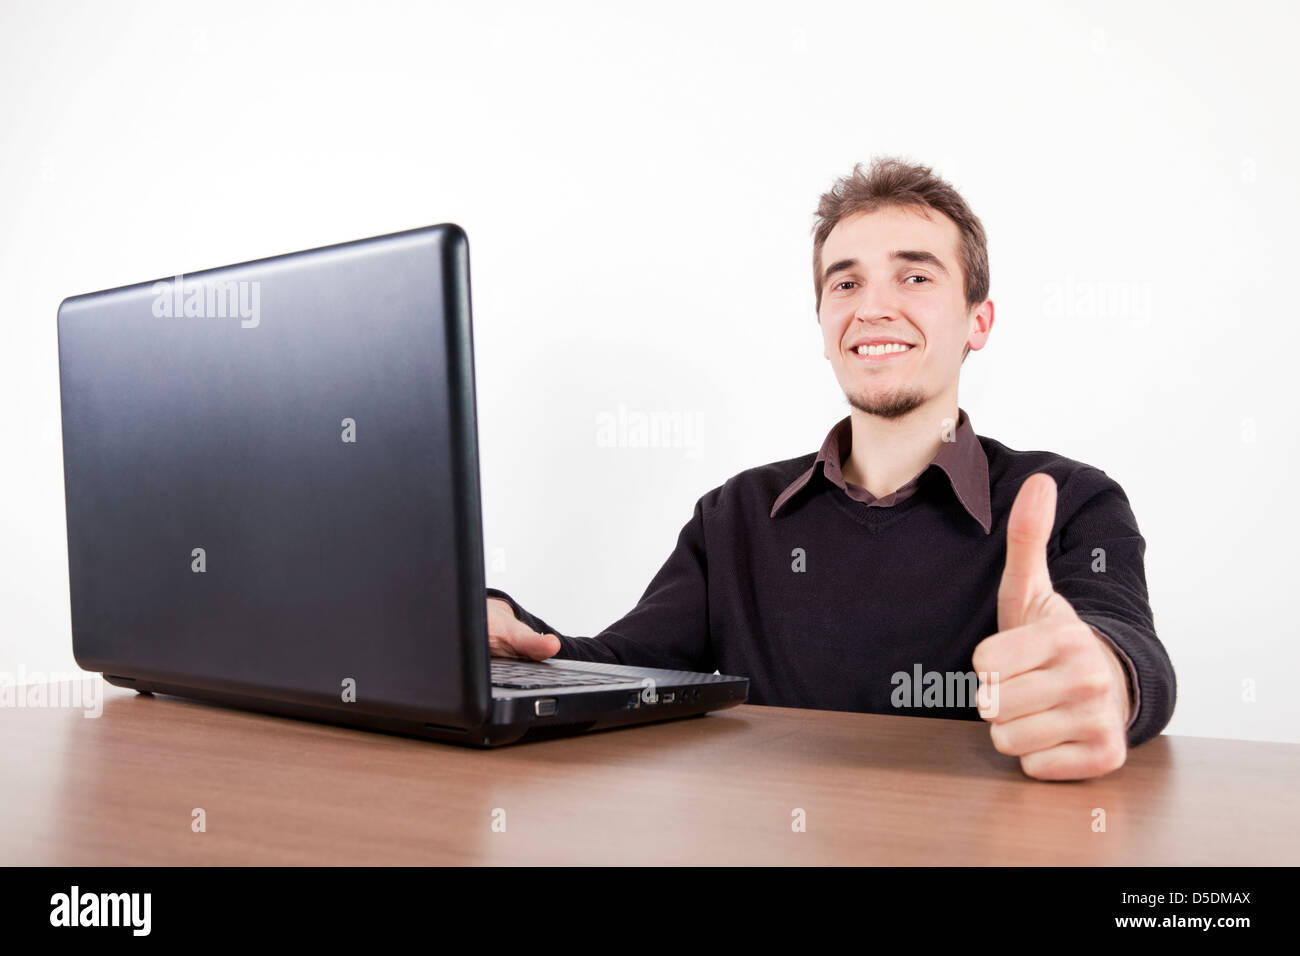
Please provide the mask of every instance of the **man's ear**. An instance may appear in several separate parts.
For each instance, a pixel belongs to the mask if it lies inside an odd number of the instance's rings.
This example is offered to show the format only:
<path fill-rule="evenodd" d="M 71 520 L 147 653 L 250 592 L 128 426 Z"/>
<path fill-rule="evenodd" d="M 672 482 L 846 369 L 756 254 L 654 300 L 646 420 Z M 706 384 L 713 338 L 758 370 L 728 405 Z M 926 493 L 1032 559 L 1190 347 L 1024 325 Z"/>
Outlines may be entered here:
<path fill-rule="evenodd" d="M 994 323 L 994 302 L 990 299 L 984 302 L 972 314 L 974 325 L 963 355 L 963 362 L 972 349 L 970 339 L 974 340 L 976 350 L 983 349 L 986 345 Z"/>

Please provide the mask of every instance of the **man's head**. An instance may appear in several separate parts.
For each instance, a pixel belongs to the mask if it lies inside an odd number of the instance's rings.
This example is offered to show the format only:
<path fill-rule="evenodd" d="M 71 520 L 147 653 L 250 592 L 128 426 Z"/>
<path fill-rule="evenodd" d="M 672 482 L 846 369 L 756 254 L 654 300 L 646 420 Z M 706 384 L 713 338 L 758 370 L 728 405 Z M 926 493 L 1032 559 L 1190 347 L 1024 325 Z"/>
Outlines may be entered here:
<path fill-rule="evenodd" d="M 988 299 L 989 273 L 986 240 L 982 224 L 952 187 L 926 167 L 878 157 L 864 175 L 860 164 L 820 199 L 814 231 L 814 276 L 818 320 L 823 332 L 825 352 L 852 407 L 886 419 L 901 418 L 935 397 L 955 396 L 960 368 L 971 348 L 983 349 L 993 323 L 993 303 Z M 879 340 L 907 343 L 911 348 L 895 354 L 863 355 L 855 351 L 859 342 Z"/>

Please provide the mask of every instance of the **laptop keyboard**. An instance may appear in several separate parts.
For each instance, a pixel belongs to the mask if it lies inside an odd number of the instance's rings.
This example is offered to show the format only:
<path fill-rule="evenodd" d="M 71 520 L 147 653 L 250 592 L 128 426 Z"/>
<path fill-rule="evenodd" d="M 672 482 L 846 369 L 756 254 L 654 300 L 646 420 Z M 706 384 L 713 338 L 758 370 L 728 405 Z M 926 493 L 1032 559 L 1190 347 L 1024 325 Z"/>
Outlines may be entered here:
<path fill-rule="evenodd" d="M 546 687 L 637 683 L 636 679 L 625 676 L 603 675 L 575 669 L 570 669 L 533 662 L 519 662 L 493 659 L 490 663 L 491 669 L 491 682 L 493 686 L 511 689 L 530 689 Z"/>

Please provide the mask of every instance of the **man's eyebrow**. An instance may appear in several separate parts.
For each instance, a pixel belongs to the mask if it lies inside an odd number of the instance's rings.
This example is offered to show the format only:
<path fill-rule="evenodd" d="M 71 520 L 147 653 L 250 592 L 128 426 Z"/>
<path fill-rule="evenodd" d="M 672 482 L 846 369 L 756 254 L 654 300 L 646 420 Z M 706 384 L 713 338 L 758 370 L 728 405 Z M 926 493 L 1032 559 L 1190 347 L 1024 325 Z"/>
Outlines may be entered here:
<path fill-rule="evenodd" d="M 823 288 L 835 273 L 851 270 L 859 264 L 856 259 L 842 259 L 829 266 L 823 273 L 822 283 Z"/>
<path fill-rule="evenodd" d="M 949 271 L 937 255 L 925 250 L 894 250 L 890 255 L 891 260 L 900 260 L 914 263 L 931 265 L 942 271 L 945 275 L 949 275 Z M 823 287 L 835 273 L 851 270 L 859 266 L 858 260 L 849 258 L 840 260 L 830 265 L 823 274 Z"/>
<path fill-rule="evenodd" d="M 939 257 L 929 251 L 921 250 L 896 250 L 891 253 L 891 259 L 900 259 L 905 261 L 932 265 L 948 276 L 949 272 Z"/>

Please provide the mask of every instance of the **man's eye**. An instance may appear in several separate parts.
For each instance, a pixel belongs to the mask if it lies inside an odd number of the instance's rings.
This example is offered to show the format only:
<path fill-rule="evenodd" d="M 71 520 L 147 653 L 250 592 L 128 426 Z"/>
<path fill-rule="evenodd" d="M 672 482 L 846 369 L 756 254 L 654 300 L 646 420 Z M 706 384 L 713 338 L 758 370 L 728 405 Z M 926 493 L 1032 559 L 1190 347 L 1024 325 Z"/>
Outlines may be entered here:
<path fill-rule="evenodd" d="M 838 290 L 844 286 L 854 284 L 852 280 L 846 280 L 837 284 L 835 288 Z"/>
<path fill-rule="evenodd" d="M 929 281 L 928 277 L 921 275 L 914 275 L 907 278 L 910 279 L 921 279 L 927 282 Z"/>

